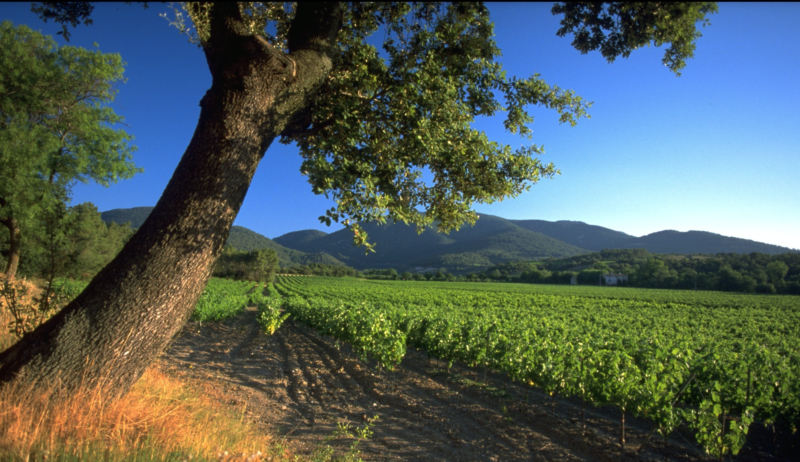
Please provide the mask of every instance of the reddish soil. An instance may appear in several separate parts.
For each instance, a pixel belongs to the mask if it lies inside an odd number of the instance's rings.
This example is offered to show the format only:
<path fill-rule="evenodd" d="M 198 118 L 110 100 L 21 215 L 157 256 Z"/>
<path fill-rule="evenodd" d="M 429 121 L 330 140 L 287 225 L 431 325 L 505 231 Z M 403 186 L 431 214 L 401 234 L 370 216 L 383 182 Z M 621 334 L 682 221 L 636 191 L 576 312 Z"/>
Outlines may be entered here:
<path fill-rule="evenodd" d="M 499 374 L 488 373 L 486 386 L 481 383 L 484 371 L 454 366 L 448 373 L 445 365 L 410 349 L 397 371 L 378 373 L 375 368 L 354 358 L 346 345 L 339 349 L 333 340 L 325 338 L 289 320 L 272 337 L 259 332 L 255 309 L 250 307 L 241 317 L 232 322 L 205 324 L 190 321 L 162 358 L 162 364 L 169 369 L 215 382 L 223 391 L 227 403 L 240 409 L 246 405 L 247 415 L 271 434 L 283 438 L 294 453 L 309 455 L 334 433 L 340 421 L 363 427 L 374 415 L 380 418 L 370 427 L 375 433 L 359 446 L 363 460 L 444 461 L 621 461 L 688 461 L 709 460 L 688 435 L 676 434 L 668 442 L 654 435 L 641 452 L 637 452 L 653 425 L 628 417 L 625 449 L 619 445 L 619 413 L 611 409 L 586 409 L 586 434 L 581 425 L 581 403 L 553 398 L 514 384 Z M 735 460 L 792 460 L 792 456 L 773 457 L 764 442 L 761 448 L 747 446 Z M 327 443 L 342 455 L 354 440 L 339 437 Z M 756 435 L 757 441 L 772 439 Z"/>

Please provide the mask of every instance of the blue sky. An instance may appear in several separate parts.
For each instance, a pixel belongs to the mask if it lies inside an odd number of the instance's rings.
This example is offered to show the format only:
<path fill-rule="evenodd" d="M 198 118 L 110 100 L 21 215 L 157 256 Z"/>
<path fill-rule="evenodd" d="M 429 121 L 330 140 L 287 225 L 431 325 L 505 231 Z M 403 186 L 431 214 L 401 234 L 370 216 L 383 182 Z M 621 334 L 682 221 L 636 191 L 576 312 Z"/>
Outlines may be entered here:
<path fill-rule="evenodd" d="M 638 50 L 629 57 L 609 65 L 598 53 L 582 55 L 570 46 L 571 37 L 556 37 L 559 19 L 550 14 L 550 4 L 489 4 L 502 61 L 509 74 L 524 78 L 538 72 L 549 84 L 571 89 L 593 103 L 590 119 L 581 119 L 576 127 L 558 124 L 556 113 L 535 107 L 534 143 L 545 146 L 544 162 L 553 162 L 563 173 L 552 180 L 543 180 L 519 197 L 475 208 L 478 212 L 514 219 L 575 220 L 606 227 L 638 236 L 666 229 L 707 231 L 800 249 L 800 81 L 800 3 L 722 4 L 697 43 L 696 55 L 678 78 L 661 64 L 663 49 L 652 47 Z M 93 14 L 94 25 L 72 29 L 71 45 L 90 48 L 95 41 L 103 53 L 118 52 L 126 63 L 126 83 L 121 86 L 113 109 L 124 118 L 138 148 L 134 160 L 146 172 L 107 188 L 94 185 L 76 185 L 72 203 L 94 202 L 100 210 L 155 205 L 191 138 L 199 113 L 199 101 L 212 82 L 202 52 L 158 15 L 168 9 L 157 3 L 146 10 L 137 5 L 98 4 Z M 296 148 L 274 143 L 261 163 L 235 223 L 273 238 L 298 229 L 338 230 L 321 225 L 316 218 L 333 204 L 323 196 L 315 196 L 299 170 L 301 159 Z M 30 3 L 0 3 L 0 18 L 55 36 L 60 26 L 42 21 L 30 12 Z M 492 139 L 516 147 L 525 141 L 504 132 L 500 117 L 476 122 Z"/>

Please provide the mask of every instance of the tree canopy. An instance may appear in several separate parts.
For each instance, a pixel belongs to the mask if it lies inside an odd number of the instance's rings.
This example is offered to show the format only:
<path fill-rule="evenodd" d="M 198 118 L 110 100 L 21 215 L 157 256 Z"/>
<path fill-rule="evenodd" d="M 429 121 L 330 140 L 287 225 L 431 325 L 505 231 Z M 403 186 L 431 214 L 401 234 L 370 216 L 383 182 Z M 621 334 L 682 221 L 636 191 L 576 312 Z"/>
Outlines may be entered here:
<path fill-rule="evenodd" d="M 533 143 L 515 150 L 493 141 L 470 125 L 478 117 L 505 112 L 504 128 L 527 139 L 531 138 L 529 105 L 538 105 L 557 111 L 560 122 L 574 125 L 592 105 L 573 92 L 547 83 L 537 74 L 524 78 L 508 77 L 497 59 L 502 55 L 492 38 L 494 27 L 487 8 L 480 3 L 389 2 L 375 3 L 346 3 L 333 52 L 333 69 L 310 106 L 301 111 L 281 134 L 281 143 L 297 143 L 304 159 L 301 169 L 315 193 L 333 197 L 337 205 L 320 217 L 321 222 L 341 221 L 354 230 L 354 243 L 370 245 L 359 222 L 392 220 L 416 224 L 420 231 L 435 222 L 444 233 L 478 219 L 472 208 L 477 203 L 489 203 L 518 195 L 538 181 L 560 173 L 553 164 L 539 161 L 544 149 Z M 669 44 L 662 62 L 677 75 L 694 53 L 696 40 L 701 36 L 696 24 L 709 25 L 708 15 L 717 11 L 716 3 L 684 3 L 567 2 L 555 4 L 551 13 L 563 16 L 558 36 L 574 34 L 573 46 L 584 54 L 597 49 L 611 62 L 643 46 Z M 292 32 L 297 30 L 296 3 L 239 2 L 239 11 L 250 34 L 258 36 L 281 54 L 288 53 Z M 199 46 L 207 48 L 211 37 L 210 4 L 184 3 L 173 11 L 172 24 Z M 87 23 L 92 8 L 87 3 L 55 4 L 44 3 L 34 9 L 44 19 L 54 19 L 64 25 L 63 35 L 68 39 L 67 24 Z M 370 43 L 370 37 L 381 32 L 384 37 L 380 51 Z M 423 181 L 424 173 L 432 174 L 432 185 Z"/>
<path fill-rule="evenodd" d="M 0 24 L 0 221 L 11 231 L 12 255 L 15 245 L 14 228 L 20 233 L 35 232 L 34 218 L 43 213 L 56 213 L 58 206 L 69 201 L 70 187 L 76 182 L 94 181 L 105 186 L 140 172 L 131 160 L 135 147 L 130 144 L 131 138 L 124 130 L 112 127 L 124 121 L 109 105 L 116 95 L 115 84 L 122 82 L 123 64 L 120 56 L 68 46 L 58 47 L 52 39 L 23 26 L 14 27 L 8 20 Z M 16 257 L 9 255 L 9 265 Z"/>
<path fill-rule="evenodd" d="M 337 203 L 319 219 L 328 224 L 341 220 L 355 231 L 355 243 L 367 244 L 367 236 L 358 222 L 393 220 L 416 224 L 419 230 L 435 222 L 444 233 L 478 217 L 471 209 L 477 203 L 488 203 L 516 196 L 541 179 L 559 174 L 554 165 L 540 162 L 541 147 L 533 143 L 515 150 L 493 141 L 470 125 L 478 117 L 505 112 L 505 129 L 530 140 L 530 104 L 555 110 L 561 123 L 575 124 L 592 105 L 571 91 L 547 83 L 537 74 L 524 78 L 508 77 L 498 60 L 501 54 L 492 38 L 494 26 L 483 4 L 397 3 L 352 3 L 343 9 L 343 27 L 338 31 L 333 68 L 312 104 L 282 133 L 281 143 L 296 142 L 304 159 L 301 169 L 315 193 L 333 197 Z M 707 23 L 706 15 L 716 11 L 715 4 L 564 4 L 553 6 L 553 14 L 564 14 L 559 35 L 575 33 L 574 47 L 583 52 L 599 49 L 611 61 L 653 41 L 658 46 L 670 42 L 663 61 L 677 75 L 692 56 L 697 38 L 696 22 Z M 251 33 L 260 36 L 277 49 L 286 53 L 295 10 L 295 4 L 239 3 Z M 175 8 L 173 24 L 202 47 L 210 36 L 207 7 L 186 3 L 183 9 L 195 28 L 188 27 L 183 12 Z M 385 36 L 380 51 L 370 43 L 369 37 L 380 32 Z M 431 185 L 422 179 L 427 171 L 434 177 Z"/>

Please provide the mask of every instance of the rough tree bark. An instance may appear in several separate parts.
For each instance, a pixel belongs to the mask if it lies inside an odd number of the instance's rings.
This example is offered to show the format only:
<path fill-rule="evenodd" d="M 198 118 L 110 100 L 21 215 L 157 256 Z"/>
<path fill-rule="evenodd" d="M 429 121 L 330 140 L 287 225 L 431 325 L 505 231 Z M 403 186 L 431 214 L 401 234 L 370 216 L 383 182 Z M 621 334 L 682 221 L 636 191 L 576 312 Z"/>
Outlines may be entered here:
<path fill-rule="evenodd" d="M 117 257 L 93 279 L 85 291 L 62 311 L 0 355 L 0 382 L 7 382 L 17 377 L 37 385 L 59 379 L 68 391 L 83 385 L 104 385 L 119 396 L 126 393 L 188 319 L 205 286 L 242 203 L 257 166 L 272 141 L 308 103 L 333 67 L 329 51 L 342 22 L 340 7 L 334 3 L 314 4 L 300 3 L 289 34 L 289 55 L 276 51 L 264 39 L 248 35 L 236 3 L 218 3 L 210 11 L 210 36 L 203 49 L 214 81 L 200 103 L 201 112 L 196 131 L 173 176 L 151 215 Z"/>
<path fill-rule="evenodd" d="M 9 247 L 5 271 L 6 278 L 14 278 L 18 267 L 21 244 L 21 232 L 19 224 L 13 217 L 7 217 L 5 218 L 0 218 L 0 224 L 4 225 L 9 230 Z"/>

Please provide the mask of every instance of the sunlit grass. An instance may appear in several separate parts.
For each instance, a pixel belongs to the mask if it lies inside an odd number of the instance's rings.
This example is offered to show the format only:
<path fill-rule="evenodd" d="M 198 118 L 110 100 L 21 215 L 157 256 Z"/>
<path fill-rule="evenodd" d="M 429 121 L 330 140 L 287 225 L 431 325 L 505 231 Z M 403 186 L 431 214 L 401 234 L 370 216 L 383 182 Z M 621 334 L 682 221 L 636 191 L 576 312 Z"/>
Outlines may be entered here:
<path fill-rule="evenodd" d="M 224 460 L 281 460 L 288 456 L 275 439 L 259 433 L 256 427 L 245 419 L 243 411 L 233 412 L 219 403 L 219 391 L 204 383 L 177 379 L 166 374 L 159 367 L 151 367 L 124 398 L 111 402 L 105 400 L 106 393 L 100 388 L 79 391 L 64 399 L 54 400 L 58 390 L 56 386 L 34 392 L 28 387 L 18 384 L 7 385 L 0 390 L 0 460 L 114 460 L 135 461 Z"/>

